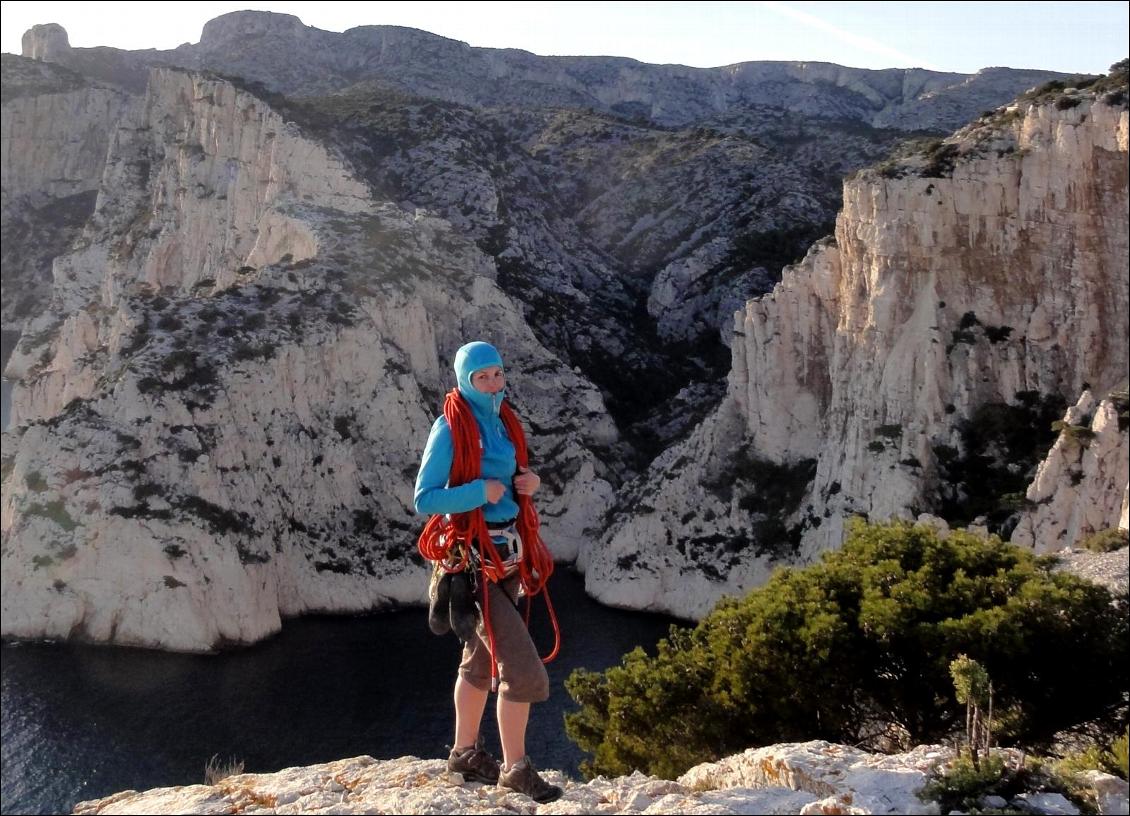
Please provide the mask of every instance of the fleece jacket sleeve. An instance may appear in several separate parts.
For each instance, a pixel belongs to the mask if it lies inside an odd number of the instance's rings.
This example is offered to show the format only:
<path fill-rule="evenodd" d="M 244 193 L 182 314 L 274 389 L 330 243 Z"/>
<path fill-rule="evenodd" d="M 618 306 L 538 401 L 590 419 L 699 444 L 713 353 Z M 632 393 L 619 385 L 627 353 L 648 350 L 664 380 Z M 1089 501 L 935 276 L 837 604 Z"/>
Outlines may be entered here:
<path fill-rule="evenodd" d="M 450 514 L 466 512 L 487 504 L 486 482 L 481 478 L 456 487 L 447 487 L 454 451 L 452 435 L 444 417 L 440 415 L 432 426 L 415 484 L 414 501 L 416 512 L 424 514 Z"/>

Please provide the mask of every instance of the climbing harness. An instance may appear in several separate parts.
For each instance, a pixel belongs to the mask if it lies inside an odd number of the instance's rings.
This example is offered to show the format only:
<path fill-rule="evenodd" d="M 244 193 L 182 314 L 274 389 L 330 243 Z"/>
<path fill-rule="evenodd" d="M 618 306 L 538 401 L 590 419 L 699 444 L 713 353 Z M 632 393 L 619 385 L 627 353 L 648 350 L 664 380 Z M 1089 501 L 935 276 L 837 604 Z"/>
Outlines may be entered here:
<path fill-rule="evenodd" d="M 488 534 L 499 553 L 507 577 L 517 571 L 522 560 L 523 548 L 522 540 L 516 529 L 516 519 L 501 526 L 488 526 Z"/>
<path fill-rule="evenodd" d="M 520 576 L 521 594 L 526 597 L 525 621 L 528 628 L 533 597 L 543 592 L 555 637 L 554 649 L 541 661 L 546 665 L 558 656 L 561 643 L 560 630 L 546 585 L 554 567 L 552 556 L 539 535 L 540 519 L 529 495 L 514 493 L 519 509 L 515 522 L 504 526 L 488 525 L 481 507 L 465 513 L 432 515 L 418 539 L 418 550 L 423 557 L 437 563 L 445 573 L 461 572 L 470 568 L 481 576 L 483 623 L 491 656 L 493 691 L 498 689 L 498 667 L 493 630 L 490 621 L 490 596 L 487 581 L 496 583 L 517 572 Z M 454 453 L 448 484 L 455 487 L 481 478 L 482 445 L 477 424 L 469 404 L 455 388 L 445 396 L 443 412 L 453 440 Z M 528 469 L 528 450 L 524 432 L 517 416 L 506 400 L 500 406 L 499 416 L 514 447 L 519 469 Z"/>

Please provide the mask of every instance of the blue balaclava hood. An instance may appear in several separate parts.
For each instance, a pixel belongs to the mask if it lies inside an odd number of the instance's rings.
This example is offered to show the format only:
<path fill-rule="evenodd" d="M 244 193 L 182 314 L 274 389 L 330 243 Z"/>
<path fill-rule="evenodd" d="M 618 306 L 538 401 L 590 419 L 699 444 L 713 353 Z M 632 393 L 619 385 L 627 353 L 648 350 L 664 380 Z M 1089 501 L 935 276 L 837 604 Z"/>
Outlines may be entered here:
<path fill-rule="evenodd" d="M 493 366 L 503 366 L 503 361 L 498 351 L 487 342 L 475 341 L 464 345 L 458 349 L 454 362 L 454 368 L 460 393 L 477 410 L 485 415 L 498 415 L 500 407 L 505 395 L 505 388 L 494 395 L 478 391 L 472 384 L 471 377 L 476 371 Z"/>

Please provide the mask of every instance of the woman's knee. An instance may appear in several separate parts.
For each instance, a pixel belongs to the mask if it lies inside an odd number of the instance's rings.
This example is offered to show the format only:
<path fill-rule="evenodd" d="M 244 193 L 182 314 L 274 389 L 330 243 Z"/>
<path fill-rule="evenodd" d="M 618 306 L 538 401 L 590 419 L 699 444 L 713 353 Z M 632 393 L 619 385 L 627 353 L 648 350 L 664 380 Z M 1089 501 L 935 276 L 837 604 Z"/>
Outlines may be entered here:
<path fill-rule="evenodd" d="M 508 701 L 530 703 L 542 702 L 548 699 L 550 690 L 548 675 L 543 664 L 539 661 L 535 664 L 525 668 L 515 677 L 507 677 L 500 688 L 500 692 Z"/>

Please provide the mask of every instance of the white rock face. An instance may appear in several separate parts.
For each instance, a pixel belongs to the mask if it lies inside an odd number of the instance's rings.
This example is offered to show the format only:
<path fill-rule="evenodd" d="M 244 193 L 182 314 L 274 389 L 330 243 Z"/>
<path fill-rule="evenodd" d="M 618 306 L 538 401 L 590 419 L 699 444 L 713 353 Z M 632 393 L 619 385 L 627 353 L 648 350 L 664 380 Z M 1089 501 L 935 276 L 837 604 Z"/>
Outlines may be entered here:
<path fill-rule="evenodd" d="M 132 101 L 124 91 L 95 82 L 59 66 L 9 55 L 5 57 L 3 73 L 4 98 L 0 110 L 0 220 L 4 233 L 4 297 L 0 310 L 4 330 L 20 331 L 28 318 L 42 311 L 50 300 L 52 258 L 66 250 L 90 214 L 105 165 L 110 132 L 131 107 Z"/>
<path fill-rule="evenodd" d="M 1045 460 L 1040 465 L 1035 479 L 1027 490 L 1026 499 L 1035 507 L 1025 513 L 1011 537 L 1011 542 L 1046 552 L 1074 546 L 1090 535 L 1111 528 L 1124 527 L 1126 496 L 1130 480 L 1130 430 L 1120 424 L 1118 406 L 1109 397 L 1098 404 L 1088 389 L 1064 416 L 1065 426 Z"/>
<path fill-rule="evenodd" d="M 712 239 L 689 255 L 665 266 L 657 275 L 652 285 L 647 304 L 648 312 L 655 318 L 658 334 L 667 339 L 691 340 L 719 327 L 726 327 L 734 311 L 746 299 L 735 294 L 729 295 L 713 290 L 711 286 L 711 274 L 723 261 L 731 249 L 731 241 L 721 237 Z M 755 267 L 731 283 L 731 292 L 764 291 L 772 280 L 766 269 Z M 730 342 L 730 332 L 722 331 L 723 341 Z"/>
<path fill-rule="evenodd" d="M 807 742 L 754 749 L 718 762 L 697 766 L 675 782 L 634 773 L 629 776 L 578 783 L 553 770 L 541 772 L 545 779 L 564 788 L 564 798 L 547 805 L 536 805 L 525 796 L 494 786 L 463 782 L 461 775 L 447 773 L 444 761 L 411 757 L 382 761 L 365 756 L 269 774 L 245 774 L 226 778 L 216 784 L 124 792 L 76 805 L 75 814 L 252 813 L 474 813 L 723 814 L 938 813 L 937 805 L 923 803 L 914 795 L 930 770 L 953 755 L 947 748 L 922 746 L 902 755 L 880 756 L 825 742 Z"/>
<path fill-rule="evenodd" d="M 741 433 L 741 419 L 729 401 L 693 431 L 687 439 L 657 457 L 646 475 L 620 490 L 618 506 L 631 508 L 632 515 L 622 517 L 606 532 L 604 542 L 585 553 L 577 564 L 586 575 L 586 592 L 606 605 L 667 613 L 690 619 L 703 618 L 722 594 L 739 595 L 764 582 L 776 565 L 769 559 L 743 557 L 751 528 L 766 520 L 761 506 L 743 506 L 735 468 L 718 464 L 712 454 Z"/>
<path fill-rule="evenodd" d="M 777 459 L 811 455 L 815 443 L 821 450 L 813 492 L 813 514 L 833 511 L 828 523 L 805 538 L 820 549 L 837 543 L 843 511 L 865 511 L 872 519 L 904 515 L 922 496 L 935 467 L 934 445 L 953 443 L 955 423 L 988 402 L 1010 402 L 1021 391 L 1078 393 L 1085 382 L 1113 385 L 1127 376 L 1127 320 L 1107 306 L 1128 302 L 1126 228 L 1108 240 L 1108 217 L 1119 219 L 1127 196 L 1126 173 L 1108 175 L 1108 164 L 1126 151 L 1127 113 L 1096 102 L 1085 117 L 1082 108 L 1061 111 L 1050 105 L 1032 108 L 1018 126 L 1018 158 L 973 158 L 956 166 L 952 178 L 887 180 L 866 176 L 845 184 L 845 206 L 837 225 L 837 246 L 826 261 L 818 254 L 798 270 L 798 287 L 824 310 L 824 320 L 794 322 L 778 311 L 779 340 L 757 350 L 744 371 L 735 364 L 731 392 L 745 406 L 751 445 Z M 812 386 L 763 392 L 764 360 L 779 348 L 794 382 Z M 972 313 L 983 327 L 1012 328 L 1001 342 L 975 332 L 973 344 L 953 339 L 966 315 Z M 741 323 L 747 335 L 774 330 L 752 303 Z M 1074 235 L 1074 250 L 1062 252 L 1062 228 Z M 791 417 L 820 417 L 802 431 Z M 1065 275 L 1074 283 L 1068 295 L 1059 282 Z M 832 298 L 821 292 L 820 285 L 834 287 Z M 830 388 L 821 393 L 824 375 Z"/>
<path fill-rule="evenodd" d="M 4 636 L 66 638 L 189 651 L 259 640 L 278 630 L 283 618 L 307 612 L 354 612 L 423 601 L 427 576 L 414 544 L 424 521 L 412 512 L 413 481 L 428 428 L 454 378 L 449 365 L 456 348 L 472 336 L 488 339 L 502 348 L 511 376 L 510 392 L 542 463 L 545 484 L 539 496 L 544 536 L 558 559 L 573 559 L 612 494 L 595 450 L 616 443 L 616 431 L 598 391 L 538 344 L 517 305 L 495 285 L 493 264 L 444 221 L 371 201 L 368 188 L 322 146 L 307 139 L 260 100 L 219 80 L 164 69 L 154 72 L 141 119 L 128 120 L 115 132 L 95 214 L 81 247 L 58 260 L 52 310 L 25 335 L 6 372 L 15 378 L 12 430 L 4 435 L 2 614 Z"/>
<path fill-rule="evenodd" d="M 5 376 L 22 381 L 14 390 L 12 424 L 53 416 L 71 399 L 90 396 L 107 354 L 117 355 L 133 321 L 119 307 L 123 294 L 141 285 L 157 292 L 193 293 L 199 284 L 213 292 L 231 286 L 246 268 L 278 262 L 289 250 L 292 262 L 308 259 L 313 249 L 308 229 L 289 222 L 279 210 L 298 200 L 353 214 L 368 209 L 368 189 L 318 146 L 304 139 L 264 103 L 226 83 L 175 70 L 154 70 L 145 103 L 114 132 L 101 183 L 101 192 L 84 246 L 55 260 L 55 303 L 51 312 L 33 321 L 7 367 Z M 53 348 L 44 351 L 43 335 L 59 337 Z"/>
<path fill-rule="evenodd" d="M 65 57 L 70 51 L 69 39 L 67 33 L 63 27 L 57 24 L 53 23 L 33 26 L 22 35 L 22 56 L 43 61 L 57 61 Z"/>
<path fill-rule="evenodd" d="M 87 87 L 55 93 L 40 93 L 7 97 L 0 109 L 0 174 L 5 198 L 13 198 L 31 193 L 54 198 L 97 189 L 105 164 L 111 125 L 123 117 L 131 105 L 126 93 L 107 87 Z"/>
<path fill-rule="evenodd" d="M 914 794 L 925 784 L 928 773 L 953 757 L 952 749 L 939 746 L 918 746 L 908 753 L 893 755 L 871 754 L 852 748 L 823 741 L 804 742 L 751 749 L 718 762 L 696 766 L 680 777 L 679 782 L 692 788 L 760 788 L 778 786 L 820 794 L 821 800 L 805 807 L 800 813 L 932 814 L 939 812 L 936 803 L 925 803 Z"/>
<path fill-rule="evenodd" d="M 751 302 L 736 316 L 729 393 L 723 407 L 685 442 L 661 456 L 621 506 L 625 510 L 591 564 L 586 583 L 597 597 L 694 618 L 748 581 L 761 582 L 775 563 L 806 561 L 841 543 L 844 518 L 862 512 L 873 520 L 916 517 L 930 502 L 940 474 L 936 449 L 961 445 L 960 427 L 985 404 L 1013 402 L 1028 393 L 1077 395 L 1090 383 L 1101 394 L 1127 380 L 1130 300 L 1127 206 L 1127 111 L 1091 97 L 1066 110 L 1055 104 L 1032 105 L 1010 122 L 971 126 L 952 139 L 957 156 L 950 176 L 889 178 L 868 171 L 846 182 L 834 244 L 818 243 L 769 295 Z M 804 463 L 814 460 L 814 477 L 804 494 L 771 508 L 792 531 L 793 547 L 782 529 L 759 537 L 757 511 L 765 506 L 766 484 L 781 485 L 783 471 L 749 466 L 760 459 L 804 476 Z M 1105 456 L 1099 480 L 1123 499 L 1127 490 L 1124 443 L 1121 454 Z M 1062 521 L 1072 531 L 1097 522 L 1100 512 L 1078 510 L 1079 519 Z M 1104 500 L 1104 525 L 1114 526 L 1121 506 Z M 743 471 L 749 474 L 746 497 L 728 494 L 730 485 L 741 485 Z"/>

